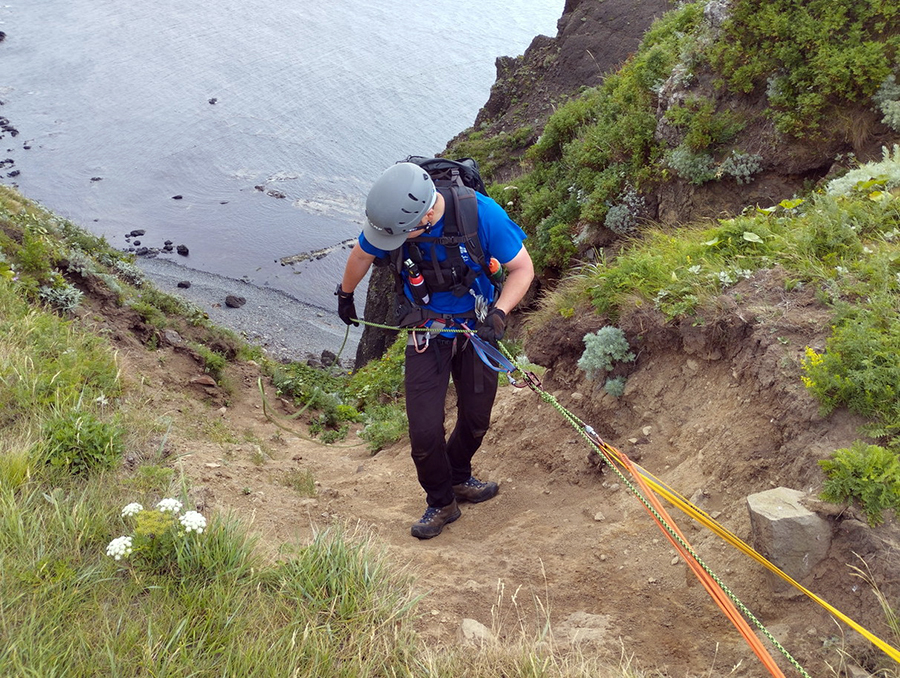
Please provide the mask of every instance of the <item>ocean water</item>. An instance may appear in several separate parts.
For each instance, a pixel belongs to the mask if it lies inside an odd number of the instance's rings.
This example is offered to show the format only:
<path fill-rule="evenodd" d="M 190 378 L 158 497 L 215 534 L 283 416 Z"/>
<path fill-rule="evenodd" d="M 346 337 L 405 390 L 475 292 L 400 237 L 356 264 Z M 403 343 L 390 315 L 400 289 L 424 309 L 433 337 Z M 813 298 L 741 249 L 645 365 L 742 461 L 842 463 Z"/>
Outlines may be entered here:
<path fill-rule="evenodd" d="M 0 137 L 0 159 L 9 158 L 0 181 L 17 185 L 28 196 L 124 249 L 135 244 L 160 248 L 166 240 L 189 247 L 189 256 L 163 255 L 190 274 L 192 269 L 283 292 L 313 306 L 334 310 L 333 289 L 361 224 L 365 192 L 384 167 L 410 154 L 430 155 L 442 150 L 449 139 L 472 124 L 494 81 L 496 56 L 521 54 L 536 34 L 554 35 L 565 0 L 435 0 L 424 4 L 392 0 L 336 0 L 326 3 L 303 0 L 157 0 L 151 3 L 116 0 L 10 0 L 0 6 L 0 30 L 7 35 L 0 47 L 0 113 L 19 134 Z M 282 259 L 312 253 L 314 257 L 286 266 Z M 125 236 L 136 228 L 147 231 L 140 239 Z"/>

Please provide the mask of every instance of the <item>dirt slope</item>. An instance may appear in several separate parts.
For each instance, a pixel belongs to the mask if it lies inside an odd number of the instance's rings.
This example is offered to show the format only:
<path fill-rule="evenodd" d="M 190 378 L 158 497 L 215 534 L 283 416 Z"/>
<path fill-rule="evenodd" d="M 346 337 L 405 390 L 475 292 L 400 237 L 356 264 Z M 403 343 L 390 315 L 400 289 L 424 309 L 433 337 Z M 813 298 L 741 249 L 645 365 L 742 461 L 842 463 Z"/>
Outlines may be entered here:
<path fill-rule="evenodd" d="M 165 459 L 188 476 L 198 510 L 235 510 L 263 537 L 262 545 L 273 558 L 293 544 L 306 544 L 315 531 L 344 520 L 372 528 L 394 562 L 411 566 L 422 594 L 420 633 L 436 643 L 459 643 L 462 619 L 475 619 L 506 638 L 535 633 L 549 617 L 554 642 L 564 649 L 575 641 L 587 652 L 617 661 L 623 648 L 643 667 L 661 669 L 671 676 L 766 676 L 760 665 L 620 479 L 591 460 L 589 448 L 553 406 L 528 389 L 501 388 L 493 425 L 476 460 L 476 475 L 501 482 L 499 497 L 482 505 L 463 505 L 463 516 L 436 539 L 421 542 L 409 536 L 409 524 L 423 512 L 424 502 L 404 440 L 372 457 L 363 445 L 325 446 L 306 439 L 301 421 L 280 421 L 299 435 L 283 430 L 264 417 L 255 364 L 230 367 L 227 390 L 195 381 L 202 373 L 187 351 L 165 344 L 155 353 L 141 347 L 126 327 L 118 332 L 124 371 L 150 417 L 175 416 L 177 422 L 164 443 Z M 585 331 L 598 329 L 580 320 L 528 340 L 531 359 L 549 365 L 544 388 L 609 441 L 748 542 L 750 537 L 745 495 L 779 485 L 817 492 L 821 479 L 815 461 L 856 438 L 856 421 L 841 412 L 824 421 L 799 383 L 798 358 L 807 344 L 820 347 L 828 325 L 826 313 L 803 291 L 786 293 L 778 271 L 758 274 L 721 299 L 719 314 L 702 326 L 671 327 L 644 313 L 620 321 L 638 355 L 622 399 L 603 395 L 574 368 Z M 774 594 L 766 572 L 673 509 L 673 516 L 704 560 L 814 676 L 834 675 L 826 665 L 839 665 L 841 646 L 867 662 L 879 661 L 879 653 L 806 599 Z M 882 637 L 889 638 L 873 593 L 847 569 L 860 553 L 893 600 L 897 600 L 897 530 L 893 524 L 871 531 L 854 514 L 831 511 L 835 537 L 829 559 L 801 583 Z M 287 484 L 296 471 L 311 471 L 317 483 L 315 498 L 302 496 Z M 282 417 L 292 411 L 267 388 L 269 406 Z"/>

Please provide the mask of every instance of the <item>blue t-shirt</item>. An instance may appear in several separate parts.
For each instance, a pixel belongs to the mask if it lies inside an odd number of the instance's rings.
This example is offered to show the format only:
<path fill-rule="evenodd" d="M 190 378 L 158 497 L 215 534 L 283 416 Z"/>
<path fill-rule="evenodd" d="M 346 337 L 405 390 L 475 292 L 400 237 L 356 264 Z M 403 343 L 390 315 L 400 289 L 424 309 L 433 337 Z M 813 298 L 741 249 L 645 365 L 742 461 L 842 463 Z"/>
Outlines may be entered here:
<path fill-rule="evenodd" d="M 508 263 L 521 251 L 526 235 L 518 225 L 512 221 L 500 205 L 490 198 L 480 193 L 476 193 L 478 208 L 478 233 L 486 263 L 492 256 L 502 264 Z M 451 292 L 437 292 L 432 294 L 428 304 L 423 307 L 442 315 L 453 315 L 465 313 L 474 310 L 475 298 L 471 293 L 458 297 Z M 489 302 L 493 301 L 494 287 L 484 271 L 476 280 L 473 286 L 474 292 L 482 296 Z M 389 252 L 375 247 L 361 233 L 359 237 L 360 247 L 369 254 L 381 258 L 389 257 Z M 427 236 L 440 237 L 443 233 L 444 221 L 443 217 L 428 231 Z M 435 250 L 438 261 L 446 260 L 446 250 L 444 246 L 437 244 Z M 477 263 L 463 253 L 461 247 L 461 252 L 468 265 L 477 272 L 481 270 Z M 429 261 L 431 256 L 431 246 L 420 247 L 425 261 Z M 405 290 L 407 297 L 413 299 L 407 284 Z M 408 245 L 404 244 L 404 256 Z"/>

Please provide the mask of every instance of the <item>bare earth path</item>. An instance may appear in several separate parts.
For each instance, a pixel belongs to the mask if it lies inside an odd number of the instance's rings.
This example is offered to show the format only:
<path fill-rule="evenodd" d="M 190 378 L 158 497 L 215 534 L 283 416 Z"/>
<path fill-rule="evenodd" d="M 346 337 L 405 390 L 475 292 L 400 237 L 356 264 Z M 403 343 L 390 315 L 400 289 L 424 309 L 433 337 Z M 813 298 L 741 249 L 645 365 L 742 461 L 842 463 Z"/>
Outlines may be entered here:
<path fill-rule="evenodd" d="M 200 510 L 235 511 L 262 537 L 262 545 L 273 558 L 309 542 L 314 533 L 336 523 L 372 530 L 392 562 L 409 567 L 422 594 L 420 632 L 429 642 L 461 643 L 463 619 L 475 619 L 501 638 L 534 637 L 549 620 L 551 639 L 560 650 L 578 645 L 582 651 L 617 662 L 623 650 L 645 669 L 661 669 L 671 676 L 765 676 L 765 671 L 622 481 L 590 460 L 590 448 L 558 412 L 528 389 L 500 388 L 491 430 L 475 459 L 475 475 L 500 482 L 500 495 L 485 504 L 462 506 L 464 515 L 433 540 L 420 541 L 409 536 L 409 526 L 424 511 L 424 496 L 417 483 L 405 439 L 373 456 L 352 432 L 345 443 L 328 446 L 307 439 L 304 420 L 277 419 L 297 434 L 282 429 L 264 416 L 254 363 L 230 366 L 225 389 L 195 382 L 202 373 L 188 355 L 168 347 L 152 353 L 136 346 L 122 351 L 124 369 L 150 413 L 171 413 L 177 420 L 165 443 L 166 459 L 189 478 L 192 498 Z M 824 421 L 797 381 L 795 358 L 824 326 L 811 310 L 806 322 L 770 320 L 740 334 L 740 351 L 713 353 L 686 329 L 675 346 L 668 337 L 650 337 L 629 378 L 625 395 L 616 402 L 576 375 L 571 363 L 557 362 L 544 379 L 562 404 L 594 426 L 602 436 L 746 541 L 751 540 L 746 495 L 780 485 L 817 493 L 821 480 L 816 460 L 855 439 L 857 422 L 841 412 Z M 838 666 L 837 646 L 869 659 L 880 654 L 806 598 L 774 594 L 767 572 L 673 508 L 672 516 L 705 561 L 813 676 L 834 675 L 824 662 Z M 875 533 L 850 514 L 834 515 L 835 534 L 829 558 L 801 583 L 882 637 L 889 638 L 873 593 L 848 571 L 859 553 L 891 594 L 896 593 L 897 528 L 891 524 Z M 315 497 L 303 496 L 290 482 L 308 471 L 316 480 Z M 284 417 L 294 409 L 277 399 L 270 384 L 265 391 L 271 412 Z M 786 675 L 798 675 L 781 659 Z"/>

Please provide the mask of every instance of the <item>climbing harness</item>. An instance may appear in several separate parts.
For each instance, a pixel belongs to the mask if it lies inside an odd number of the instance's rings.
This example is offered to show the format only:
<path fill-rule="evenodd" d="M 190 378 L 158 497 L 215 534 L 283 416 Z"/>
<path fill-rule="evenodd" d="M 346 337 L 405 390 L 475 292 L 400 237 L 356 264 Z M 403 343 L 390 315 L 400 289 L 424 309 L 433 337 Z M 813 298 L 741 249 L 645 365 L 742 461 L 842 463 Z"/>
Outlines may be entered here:
<path fill-rule="evenodd" d="M 895 661 L 900 662 L 900 651 L 876 636 L 805 588 L 709 516 L 602 439 L 594 429 L 560 404 L 554 396 L 544 391 L 537 375 L 521 369 L 501 343 L 496 347 L 480 338 L 465 323 L 460 329 L 400 328 L 359 320 L 363 324 L 384 329 L 433 332 L 452 332 L 465 333 L 482 362 L 495 372 L 505 372 L 511 385 L 521 388 L 527 386 L 558 411 L 580 434 L 626 487 L 636 496 L 719 607 L 736 628 L 772 676 L 784 678 L 783 673 L 747 622 L 751 621 L 766 638 L 804 678 L 810 678 L 808 673 L 710 568 L 706 565 L 668 515 L 657 496 L 661 495 L 671 504 L 780 577 L 862 635 Z M 515 379 L 514 372 L 522 375 Z M 633 483 L 623 470 L 631 476 Z"/>

